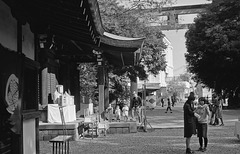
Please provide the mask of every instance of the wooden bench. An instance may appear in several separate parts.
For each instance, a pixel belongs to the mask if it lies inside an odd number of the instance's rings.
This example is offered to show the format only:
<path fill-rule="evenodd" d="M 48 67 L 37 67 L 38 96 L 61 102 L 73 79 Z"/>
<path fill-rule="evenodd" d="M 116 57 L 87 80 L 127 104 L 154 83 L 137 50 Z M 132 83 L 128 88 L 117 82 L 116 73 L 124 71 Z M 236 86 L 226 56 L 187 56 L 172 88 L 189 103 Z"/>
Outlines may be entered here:
<path fill-rule="evenodd" d="M 50 140 L 49 142 L 53 143 L 53 148 L 52 150 L 53 154 L 69 154 L 69 142 L 72 137 L 73 136 L 63 135 L 62 136 L 58 136 Z"/>

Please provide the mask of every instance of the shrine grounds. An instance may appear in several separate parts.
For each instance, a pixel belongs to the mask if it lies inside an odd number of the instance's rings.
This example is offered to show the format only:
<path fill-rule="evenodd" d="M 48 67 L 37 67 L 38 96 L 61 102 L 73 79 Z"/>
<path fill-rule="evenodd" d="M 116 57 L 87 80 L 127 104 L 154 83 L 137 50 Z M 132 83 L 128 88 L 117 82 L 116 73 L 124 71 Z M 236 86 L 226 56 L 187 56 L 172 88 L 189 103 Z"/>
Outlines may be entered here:
<path fill-rule="evenodd" d="M 90 138 L 79 139 L 78 141 L 70 141 L 70 153 L 73 154 L 185 154 L 185 140 L 183 136 L 183 108 L 182 110 L 183 103 L 178 103 L 173 109 L 173 113 L 165 113 L 166 106 L 162 107 L 157 106 L 153 111 L 147 110 L 148 127 L 148 131 L 144 132 L 140 130 L 136 133 L 126 134 L 107 134 L 107 136 L 101 136 L 92 139 Z M 240 140 L 234 136 L 235 121 L 237 121 L 240 114 L 240 109 L 235 110 L 223 110 L 223 117 L 225 126 L 213 126 L 209 125 L 208 134 L 209 142 L 208 147 L 206 152 L 195 151 L 199 148 L 198 139 L 196 135 L 193 136 L 191 142 L 191 149 L 194 150 L 196 154 L 240 154 Z M 47 141 L 40 141 L 40 154 L 52 154 L 52 144 Z"/>

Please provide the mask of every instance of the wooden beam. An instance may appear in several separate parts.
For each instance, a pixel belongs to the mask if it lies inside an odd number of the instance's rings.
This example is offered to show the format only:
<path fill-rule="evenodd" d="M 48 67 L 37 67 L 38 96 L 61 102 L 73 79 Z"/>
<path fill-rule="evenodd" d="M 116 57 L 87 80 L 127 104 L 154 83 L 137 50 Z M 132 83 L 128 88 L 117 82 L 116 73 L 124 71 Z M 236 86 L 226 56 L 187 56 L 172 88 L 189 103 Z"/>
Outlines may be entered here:
<path fill-rule="evenodd" d="M 206 7 L 207 7 L 211 4 L 200 4 L 198 5 L 193 5 L 177 6 L 167 7 L 152 9 L 145 9 L 141 10 L 141 13 L 151 13 L 152 15 L 161 16 L 167 16 L 172 13 L 179 15 L 188 14 L 195 14 L 204 13 L 206 11 Z M 136 13 L 137 13 L 135 9 L 134 11 Z"/>
<path fill-rule="evenodd" d="M 84 31 L 80 29 L 80 30 L 69 27 L 67 27 L 59 25 L 53 25 L 49 27 L 51 28 L 49 29 L 55 29 L 57 30 L 69 32 L 69 33 L 74 35 L 78 35 L 84 38 L 89 39 L 93 39 L 91 34 L 89 33 L 91 32 Z"/>
<path fill-rule="evenodd" d="M 184 29 L 188 29 L 188 27 L 192 24 L 178 24 L 174 25 L 166 25 L 156 26 L 152 26 L 155 27 L 160 28 L 162 30 L 175 30 Z"/>
<path fill-rule="evenodd" d="M 51 32 L 57 35 L 58 36 L 66 37 L 70 39 L 71 40 L 75 40 L 76 42 L 80 41 L 87 44 L 94 45 L 95 45 L 95 43 L 91 37 L 89 36 L 85 36 L 84 34 L 80 33 L 76 33 L 69 31 L 67 31 L 58 27 L 53 27 L 55 28 L 51 29 Z"/>
<path fill-rule="evenodd" d="M 163 6 L 162 11 L 166 11 L 174 9 L 175 10 L 191 9 L 205 8 L 211 4 L 198 4 L 196 5 L 188 5 L 176 6 L 164 7 Z"/>

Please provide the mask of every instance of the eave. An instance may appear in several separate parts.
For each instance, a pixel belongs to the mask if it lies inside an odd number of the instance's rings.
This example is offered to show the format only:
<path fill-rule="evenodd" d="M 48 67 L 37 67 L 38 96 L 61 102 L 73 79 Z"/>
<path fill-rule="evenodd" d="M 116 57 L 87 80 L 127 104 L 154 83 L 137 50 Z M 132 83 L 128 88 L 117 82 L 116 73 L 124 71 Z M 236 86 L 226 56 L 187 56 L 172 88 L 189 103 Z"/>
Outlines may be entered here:
<path fill-rule="evenodd" d="M 81 55 L 86 55 L 83 57 L 91 57 L 91 62 L 94 58 L 96 61 L 96 55 L 91 51 L 96 50 L 101 51 L 105 56 L 106 54 L 108 62 L 111 64 L 112 59 L 116 58 L 113 65 L 120 65 L 118 66 L 129 65 L 133 65 L 137 64 L 138 59 L 137 59 L 136 52 L 142 46 L 144 38 L 130 38 L 117 36 L 109 33 L 103 28 L 98 4 L 97 0 L 49 0 L 3 0 L 11 9 L 14 17 L 23 23 L 29 22 L 32 31 L 37 34 L 46 33 L 55 36 L 65 47 L 69 47 L 69 49 L 63 49 L 66 51 L 56 51 L 64 57 L 69 55 L 75 57 L 81 57 Z M 79 62 L 86 62 L 90 59 L 81 58 L 74 59 Z M 68 54 L 67 52 L 71 50 Z"/>

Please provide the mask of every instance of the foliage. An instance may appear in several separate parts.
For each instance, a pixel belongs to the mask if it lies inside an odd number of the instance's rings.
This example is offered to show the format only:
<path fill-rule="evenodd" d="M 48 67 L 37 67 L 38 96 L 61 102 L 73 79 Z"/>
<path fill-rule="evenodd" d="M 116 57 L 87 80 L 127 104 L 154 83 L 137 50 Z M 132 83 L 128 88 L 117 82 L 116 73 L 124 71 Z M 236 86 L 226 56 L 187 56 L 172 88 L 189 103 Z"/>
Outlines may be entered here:
<path fill-rule="evenodd" d="M 187 52 L 185 56 L 188 64 L 188 68 L 190 72 L 194 74 L 194 78 L 196 81 L 204 84 L 210 88 L 214 88 L 216 92 L 227 91 L 232 91 L 239 88 L 240 82 L 240 75 L 239 71 L 240 63 L 240 18 L 239 14 L 240 6 L 240 1 L 236 0 L 223 0 L 212 4 L 208 9 L 207 7 L 207 13 L 199 15 L 194 21 L 195 23 L 189 29 L 186 34 L 186 39 Z"/>
<path fill-rule="evenodd" d="M 188 73 L 180 74 L 179 78 L 180 76 L 181 81 L 185 81 L 189 82 L 191 79 L 191 74 L 187 72 Z"/>
<path fill-rule="evenodd" d="M 132 9 L 139 11 L 139 13 L 143 13 L 142 12 L 141 10 L 148 9 L 157 9 L 155 8 L 159 9 L 159 13 L 160 12 L 162 7 L 167 5 L 171 5 L 175 3 L 177 1 L 175 0 L 137 0 L 139 1 L 133 0 L 118 0 L 118 2 L 124 3 L 126 4 L 127 2 L 127 5 L 125 5 L 125 8 L 129 8 L 125 11 L 127 12 L 128 11 L 134 10 Z"/>
<path fill-rule="evenodd" d="M 159 15 L 155 13 L 155 15 L 154 16 L 154 12 L 161 12 L 163 7 L 170 6 L 173 4 L 175 4 L 177 0 L 137 0 L 139 1 L 133 0 L 116 0 L 126 5 L 123 6 L 126 8 L 123 13 L 129 13 L 137 18 L 142 22 L 148 25 L 150 21 L 151 22 L 159 21 Z"/>
<path fill-rule="evenodd" d="M 168 93 L 171 95 L 175 96 L 179 96 L 182 92 L 183 94 L 186 88 L 187 88 L 185 83 L 184 82 L 186 81 L 182 80 L 182 78 L 181 77 L 177 78 L 175 80 L 175 78 L 169 81 L 167 84 Z"/>
<path fill-rule="evenodd" d="M 143 48 L 142 57 L 142 65 L 146 66 L 148 72 L 154 75 L 158 75 L 159 73 L 159 71 L 164 71 L 167 65 L 166 64 L 165 55 L 163 52 L 167 47 L 165 43 L 164 43 L 162 39 L 164 36 L 160 30 L 155 27 L 148 27 L 148 31 L 146 33 L 146 40 Z"/>
<path fill-rule="evenodd" d="M 94 99 L 94 95 L 96 94 L 97 90 L 97 84 L 96 79 L 97 73 L 97 69 L 95 65 L 91 63 L 80 63 L 78 69 L 79 67 L 80 83 L 80 92 L 82 96 L 86 96 L 90 98 Z"/>
<path fill-rule="evenodd" d="M 109 69 L 111 73 L 112 73 L 120 77 L 120 76 L 124 76 L 128 78 L 132 81 L 135 81 L 136 80 L 136 76 L 137 76 L 141 79 L 143 80 L 147 78 L 147 75 L 144 69 L 144 66 L 140 64 L 141 65 L 133 66 L 127 66 L 120 68 L 114 67 L 113 69 L 113 67 Z"/>
<path fill-rule="evenodd" d="M 110 84 L 109 87 L 110 88 L 109 93 L 109 101 L 112 102 L 113 100 L 117 100 L 119 98 L 120 100 L 124 100 L 125 99 L 130 98 L 130 89 L 128 84 L 129 82 L 129 78 L 126 77 L 128 76 L 119 76 L 112 73 L 109 73 Z"/>

